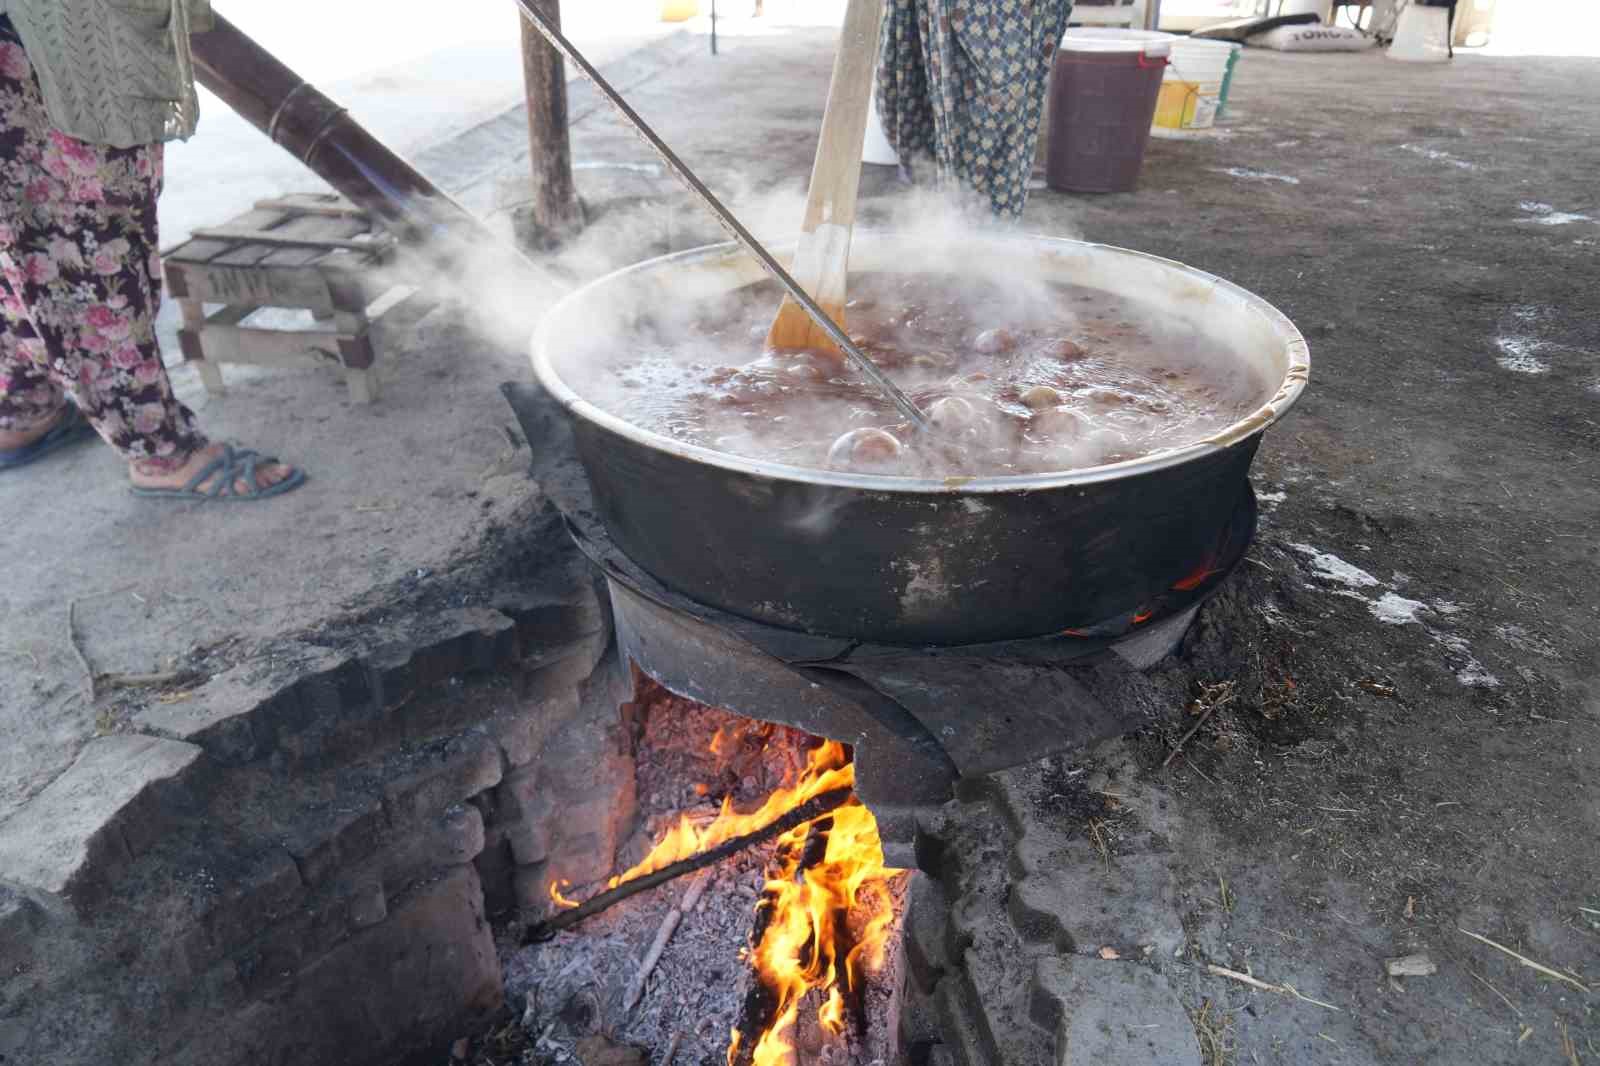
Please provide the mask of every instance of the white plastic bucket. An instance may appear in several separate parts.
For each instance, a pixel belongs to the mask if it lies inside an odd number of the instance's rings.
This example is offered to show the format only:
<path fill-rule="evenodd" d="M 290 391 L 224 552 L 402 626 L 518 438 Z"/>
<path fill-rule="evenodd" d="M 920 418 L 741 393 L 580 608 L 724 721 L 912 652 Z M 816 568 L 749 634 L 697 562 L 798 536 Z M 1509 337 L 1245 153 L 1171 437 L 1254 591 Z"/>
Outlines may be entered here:
<path fill-rule="evenodd" d="M 1060 46 L 1063 51 L 1086 52 L 1142 52 L 1147 58 L 1169 57 L 1174 46 L 1180 40 L 1174 35 L 1162 32 L 1111 27 L 1074 27 L 1064 32 Z"/>
<path fill-rule="evenodd" d="M 1161 99 L 1158 103 L 1155 125 L 1157 131 L 1210 129 L 1214 124 L 1231 58 L 1239 46 L 1232 42 L 1187 38 L 1176 39 L 1172 46 L 1169 64 L 1164 75 Z"/>
<path fill-rule="evenodd" d="M 1396 27 L 1393 41 L 1387 53 L 1390 59 L 1414 62 L 1442 62 L 1450 59 L 1449 26 L 1449 8 L 1410 4 L 1401 12 Z"/>

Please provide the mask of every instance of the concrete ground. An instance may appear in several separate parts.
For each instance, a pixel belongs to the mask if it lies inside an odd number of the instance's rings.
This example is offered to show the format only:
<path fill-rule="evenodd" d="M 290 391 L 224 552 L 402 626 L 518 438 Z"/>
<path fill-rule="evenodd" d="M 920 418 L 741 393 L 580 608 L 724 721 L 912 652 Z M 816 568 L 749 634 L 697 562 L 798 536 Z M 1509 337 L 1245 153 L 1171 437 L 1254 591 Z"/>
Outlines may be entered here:
<path fill-rule="evenodd" d="M 483 291 L 484 277 L 444 292 L 435 276 L 430 295 L 455 301 L 451 309 L 379 333 L 383 398 L 371 407 L 353 407 L 332 372 L 228 368 L 226 396 L 209 397 L 190 367 L 174 366 L 174 386 L 211 435 L 269 451 L 308 469 L 312 484 L 267 506 L 204 508 L 134 499 L 124 492 L 124 470 L 109 449 L 86 446 L 0 478 L 1 543 L 20 577 L 0 591 L 0 821 L 65 769 L 90 736 L 117 727 L 114 707 L 90 705 L 83 656 L 97 675 L 164 673 L 195 649 L 252 641 L 316 625 L 398 582 L 424 581 L 472 546 L 481 529 L 510 513 L 531 491 L 498 383 L 528 374 L 519 324 L 532 323 L 553 291 L 649 254 L 664 241 L 681 246 L 715 240 L 716 226 L 682 206 L 635 225 L 638 197 L 656 194 L 661 175 L 614 164 L 644 151 L 628 134 L 612 129 L 593 90 L 574 85 L 572 103 L 578 188 L 607 219 L 550 268 L 554 288 L 537 293 Z M 413 155 L 423 172 L 507 233 L 526 159 L 525 117 L 512 108 Z M 220 218 L 196 217 L 186 205 L 176 215 L 182 224 L 219 223 L 260 196 L 321 185 L 301 167 L 302 181 L 283 175 L 289 156 L 214 107 L 209 127 L 227 148 L 209 168 L 191 172 L 175 157 L 164 204 L 194 199 L 220 210 Z M 683 62 L 711 74 L 705 19 L 667 35 L 624 18 L 609 34 L 591 18 L 573 20 L 597 43 L 583 42 L 618 86 L 639 90 Z M 722 23 L 724 53 L 796 36 L 820 55 L 827 33 L 807 28 L 836 14 L 837 4 L 806 5 L 771 2 L 765 19 L 729 18 Z M 375 127 L 401 133 L 400 113 L 378 109 Z M 783 175 L 794 188 L 775 202 L 798 206 L 800 168 Z M 797 111 L 789 118 L 801 138 L 816 123 Z M 618 56 L 617 42 L 657 41 Z M 173 363 L 178 350 L 167 322 L 165 350 Z M 452 51 L 442 68 L 457 69 L 464 60 Z M 765 198 L 751 210 L 770 217 L 771 201 Z M 382 73 L 364 99 L 381 98 Z M 724 188 L 724 193 L 754 194 L 753 185 Z M 414 76 L 400 87 L 413 96 L 420 92 Z M 243 163 L 225 162 L 238 144 Z"/>
<path fill-rule="evenodd" d="M 1301 56 L 1250 51 L 1240 63 L 1226 130 L 1206 140 L 1152 142 L 1138 193 L 1097 198 L 1037 193 L 1024 228 L 1136 247 L 1216 272 L 1264 295 L 1296 320 L 1312 342 L 1313 384 L 1291 418 L 1268 434 L 1256 471 L 1268 514 L 1248 575 L 1218 607 L 1189 665 L 1201 681 L 1237 681 L 1243 698 L 1164 770 L 1163 742 L 1190 724 L 1183 715 L 1135 745 L 1130 772 L 1176 798 L 1180 813 L 1162 826 L 1186 842 L 1172 878 L 1192 910 L 1195 949 L 1217 964 L 1290 982 L 1341 1012 L 1246 992 L 1221 978 L 1193 990 L 1228 1022 L 1227 1062 L 1586 1062 L 1600 1053 L 1594 999 L 1458 932 L 1467 928 L 1592 988 L 1600 974 L 1597 768 L 1596 450 L 1600 450 L 1600 326 L 1592 313 L 1595 251 L 1600 245 L 1600 60 L 1463 56 L 1449 66 L 1408 67 L 1374 54 Z M 213 433 L 276 449 L 313 472 L 307 488 L 264 507 L 165 507 L 125 496 L 113 456 L 88 446 L 0 480 L 8 580 L 0 606 L 0 826 L 96 733 L 125 728 L 118 690 L 90 704 L 72 634 L 94 673 L 147 673 L 197 661 L 192 651 L 226 642 L 230 662 L 274 635 L 306 629 L 447 573 L 534 493 L 497 383 L 528 374 L 519 349 L 477 329 L 470 311 L 449 305 L 388 343 L 382 401 L 352 409 L 335 379 L 317 372 L 237 375 L 231 394 L 200 409 Z M 714 61 L 699 37 L 675 38 L 628 62 L 638 108 L 766 233 L 793 229 L 825 91 L 832 41 L 826 29 L 767 26 L 729 33 Z M 594 110 L 574 128 L 574 155 L 595 225 L 549 269 L 562 282 L 718 235 L 608 113 Z M 1383 956 L 1429 951 L 1441 970 L 1392 992 L 1381 978 Z M 867 210 L 888 215 L 903 195 L 888 173 L 867 176 Z M 485 208 L 509 188 L 465 159 Z"/>

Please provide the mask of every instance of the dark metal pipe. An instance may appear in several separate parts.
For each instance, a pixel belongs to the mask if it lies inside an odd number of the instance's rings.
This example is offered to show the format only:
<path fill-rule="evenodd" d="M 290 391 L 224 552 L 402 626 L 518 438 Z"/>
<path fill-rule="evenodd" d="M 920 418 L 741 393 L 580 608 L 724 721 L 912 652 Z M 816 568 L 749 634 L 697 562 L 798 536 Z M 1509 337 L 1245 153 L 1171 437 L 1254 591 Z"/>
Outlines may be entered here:
<path fill-rule="evenodd" d="M 191 37 L 198 81 L 348 199 L 373 214 L 401 239 L 423 243 L 428 254 L 450 260 L 491 255 L 504 260 L 503 268 L 526 273 L 530 284 L 544 284 L 533 264 L 478 219 L 355 121 L 344 109 L 292 70 L 218 13 L 212 30 Z"/>

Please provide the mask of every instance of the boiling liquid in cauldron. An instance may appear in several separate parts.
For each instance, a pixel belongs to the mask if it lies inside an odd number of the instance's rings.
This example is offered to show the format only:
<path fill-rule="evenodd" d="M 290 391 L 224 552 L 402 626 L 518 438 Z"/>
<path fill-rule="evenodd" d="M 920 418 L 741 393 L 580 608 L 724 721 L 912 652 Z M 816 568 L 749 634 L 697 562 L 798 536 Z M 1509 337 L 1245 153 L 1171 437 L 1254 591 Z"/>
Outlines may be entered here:
<path fill-rule="evenodd" d="M 625 342 L 630 350 L 581 392 L 601 407 L 647 430 L 726 453 L 800 467 L 907 476 L 991 476 L 1056 472 L 1120 461 L 1191 443 L 1236 422 L 1267 399 L 1266 385 L 1213 338 L 1165 319 L 1151 307 L 1096 289 L 1031 282 L 976 280 L 950 275 L 854 274 L 845 324 L 854 341 L 926 412 L 937 432 L 923 440 L 879 391 L 839 358 L 803 351 L 761 352 L 779 297 L 771 284 L 752 285 L 696 312 L 689 328 L 642 320 Z"/>

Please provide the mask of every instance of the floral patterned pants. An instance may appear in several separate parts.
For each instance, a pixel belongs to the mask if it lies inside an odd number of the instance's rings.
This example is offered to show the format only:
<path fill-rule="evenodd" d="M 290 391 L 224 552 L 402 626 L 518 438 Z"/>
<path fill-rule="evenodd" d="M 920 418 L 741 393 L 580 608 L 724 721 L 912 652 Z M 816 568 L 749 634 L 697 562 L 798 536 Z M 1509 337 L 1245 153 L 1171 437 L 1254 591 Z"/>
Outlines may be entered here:
<path fill-rule="evenodd" d="M 932 153 L 941 181 L 968 190 L 984 200 L 997 217 L 1016 219 L 1025 206 L 1050 70 L 1072 7 L 1071 0 L 887 0 L 879 62 L 877 103 L 888 138 L 904 161 L 920 153 Z"/>
<path fill-rule="evenodd" d="M 33 69 L 9 20 L 0 15 L 0 429 L 26 431 L 55 416 L 70 396 L 104 439 L 129 459 L 181 457 L 206 444 L 191 412 L 174 397 L 152 325 L 161 295 L 156 206 L 162 183 L 162 145 L 120 149 L 93 145 L 52 130 Z"/>

